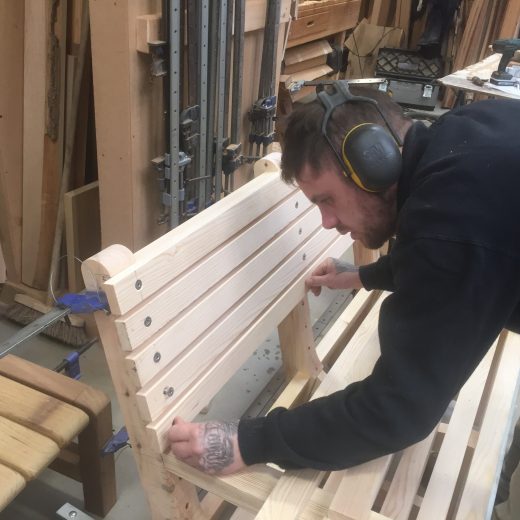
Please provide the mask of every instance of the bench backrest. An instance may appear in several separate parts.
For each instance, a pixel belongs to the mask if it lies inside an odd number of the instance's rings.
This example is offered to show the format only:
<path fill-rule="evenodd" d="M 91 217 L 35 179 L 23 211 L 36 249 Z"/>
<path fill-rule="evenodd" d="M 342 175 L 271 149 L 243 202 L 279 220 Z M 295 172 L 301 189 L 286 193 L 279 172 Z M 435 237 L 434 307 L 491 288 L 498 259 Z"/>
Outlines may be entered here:
<path fill-rule="evenodd" d="M 342 254 L 351 244 L 350 238 L 322 228 L 319 212 L 299 190 L 282 182 L 277 171 L 263 174 L 206 210 L 134 254 L 121 246 L 111 246 L 82 264 L 86 287 L 98 287 L 106 293 L 111 311 L 109 323 L 111 342 L 104 341 L 105 349 L 113 350 L 112 375 L 116 372 L 116 389 L 123 400 L 130 399 L 133 403 L 128 409 L 133 419 L 125 418 L 128 424 L 146 425 L 147 438 L 152 440 L 154 448 L 163 451 L 166 446 L 164 435 L 176 414 L 190 421 L 202 409 L 263 341 L 305 297 L 304 280 L 312 267 L 321 259 Z M 312 348 L 306 362 L 308 371 L 318 373 L 321 368 Z"/>

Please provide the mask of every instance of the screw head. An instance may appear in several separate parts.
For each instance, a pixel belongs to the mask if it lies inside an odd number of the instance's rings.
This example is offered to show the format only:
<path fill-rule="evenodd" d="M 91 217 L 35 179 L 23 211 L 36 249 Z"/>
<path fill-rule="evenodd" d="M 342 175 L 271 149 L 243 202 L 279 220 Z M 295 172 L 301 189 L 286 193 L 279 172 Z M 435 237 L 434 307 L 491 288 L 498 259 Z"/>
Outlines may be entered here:
<path fill-rule="evenodd" d="M 158 352 L 156 352 L 153 357 L 154 362 L 157 363 L 161 360 L 161 354 Z"/>
<path fill-rule="evenodd" d="M 69 511 L 68 516 L 70 518 L 76 518 L 77 516 L 77 511 L 71 510 L 73 511 Z"/>
<path fill-rule="evenodd" d="M 174 393 L 174 389 L 172 386 L 168 386 L 163 389 L 163 395 L 167 397 L 172 397 Z"/>
<path fill-rule="evenodd" d="M 299 206 L 299 202 L 297 201 L 296 201 L 295 206 L 296 210 Z"/>
<path fill-rule="evenodd" d="M 302 257 L 302 260 L 305 261 L 306 259 L 306 254 L 304 253 Z"/>
<path fill-rule="evenodd" d="M 142 288 L 142 282 L 139 278 L 135 283 L 135 287 L 138 291 L 139 290 Z"/>
<path fill-rule="evenodd" d="M 302 233 L 302 228 L 299 228 L 298 233 L 300 236 Z"/>
<path fill-rule="evenodd" d="M 147 327 L 149 327 L 151 325 L 152 321 L 151 317 L 149 316 L 147 316 L 144 321 L 144 325 Z"/>

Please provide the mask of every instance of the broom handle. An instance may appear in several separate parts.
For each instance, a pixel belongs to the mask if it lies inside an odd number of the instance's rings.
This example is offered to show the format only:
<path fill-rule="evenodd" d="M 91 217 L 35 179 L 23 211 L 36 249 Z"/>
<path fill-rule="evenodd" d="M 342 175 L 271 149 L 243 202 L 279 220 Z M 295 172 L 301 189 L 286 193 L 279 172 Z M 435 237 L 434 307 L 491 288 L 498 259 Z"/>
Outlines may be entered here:
<path fill-rule="evenodd" d="M 85 66 L 87 49 L 90 29 L 88 4 L 90 0 L 83 0 L 82 11 L 82 20 L 80 44 L 77 70 L 74 79 L 71 109 L 70 113 L 67 118 L 67 125 L 65 139 L 65 151 L 62 174 L 60 184 L 60 190 L 57 215 L 51 261 L 47 296 L 48 302 L 53 304 L 52 299 L 53 290 L 52 285 L 53 275 L 57 274 L 61 245 L 63 236 L 64 222 L 64 195 L 69 190 L 71 171 L 72 158 L 75 140 L 79 106 L 80 93 Z M 56 275 L 53 279 L 57 279 Z"/>

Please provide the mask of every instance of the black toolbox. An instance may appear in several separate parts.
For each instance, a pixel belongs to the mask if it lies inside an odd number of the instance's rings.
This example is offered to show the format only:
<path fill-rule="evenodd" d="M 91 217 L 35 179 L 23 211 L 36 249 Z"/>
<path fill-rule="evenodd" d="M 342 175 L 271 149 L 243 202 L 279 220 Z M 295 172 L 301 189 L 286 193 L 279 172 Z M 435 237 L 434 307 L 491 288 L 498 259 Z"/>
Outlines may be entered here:
<path fill-rule="evenodd" d="M 426 59 L 413 51 L 391 48 L 380 48 L 378 54 L 375 72 L 375 77 L 386 78 L 386 82 L 381 84 L 380 90 L 386 90 L 392 96 L 393 100 L 402 106 L 425 110 L 433 110 L 437 102 L 439 91 L 439 86 L 436 81 L 442 74 L 442 62 L 440 58 Z"/>

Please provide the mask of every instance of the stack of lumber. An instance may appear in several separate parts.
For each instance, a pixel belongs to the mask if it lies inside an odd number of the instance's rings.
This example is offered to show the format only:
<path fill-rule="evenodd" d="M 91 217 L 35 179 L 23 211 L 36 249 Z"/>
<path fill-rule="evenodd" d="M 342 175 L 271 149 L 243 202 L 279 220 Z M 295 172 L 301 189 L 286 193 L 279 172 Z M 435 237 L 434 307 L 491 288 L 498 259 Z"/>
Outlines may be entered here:
<path fill-rule="evenodd" d="M 61 192 L 83 187 L 95 178 L 95 172 L 88 175 L 88 130 L 92 128 L 91 111 L 91 70 L 89 54 L 82 61 L 84 74 L 78 74 L 83 4 L 83 0 L 61 1 L 24 1 L 0 3 L 0 62 L 3 70 L 0 80 L 0 140 L 2 147 L 0 154 L 0 242 L 6 266 L 7 282 L 15 292 L 24 292 L 43 300 L 48 297 L 47 292 L 51 271 L 55 281 L 60 280 L 59 268 L 65 271 L 66 263 L 61 261 L 57 267 L 52 267 L 53 249 L 56 233 Z M 72 133 L 71 114 L 77 112 L 76 136 L 69 184 L 62 177 L 67 138 Z M 99 203 L 94 201 L 84 216 L 90 223 L 92 236 L 100 235 L 96 220 Z M 70 206 L 66 221 L 73 226 L 68 231 L 72 237 L 74 228 L 78 226 L 75 201 Z M 79 103 L 74 111 L 73 94 L 75 78 L 82 78 Z M 83 253 L 83 258 L 99 248 L 100 242 L 95 240 L 94 248 Z M 69 249 L 66 252 L 80 257 L 80 252 Z M 66 277 L 62 277 L 62 285 L 66 287 Z"/>

